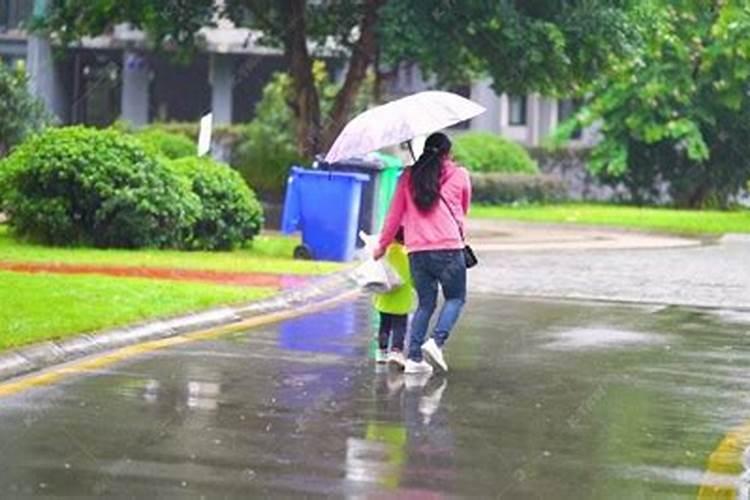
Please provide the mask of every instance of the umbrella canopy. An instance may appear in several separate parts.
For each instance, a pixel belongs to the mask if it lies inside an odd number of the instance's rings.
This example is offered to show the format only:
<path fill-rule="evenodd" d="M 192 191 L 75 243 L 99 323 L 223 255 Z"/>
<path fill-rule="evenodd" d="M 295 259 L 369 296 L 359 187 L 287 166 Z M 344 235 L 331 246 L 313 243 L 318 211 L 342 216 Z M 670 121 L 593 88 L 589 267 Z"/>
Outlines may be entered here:
<path fill-rule="evenodd" d="M 416 137 L 426 135 L 474 117 L 484 112 L 485 108 L 472 101 L 454 93 L 439 91 L 425 91 L 408 96 L 365 111 L 350 121 L 338 137 L 325 157 L 325 161 L 331 163 L 349 158 L 361 156 L 379 149 L 408 141 Z"/>

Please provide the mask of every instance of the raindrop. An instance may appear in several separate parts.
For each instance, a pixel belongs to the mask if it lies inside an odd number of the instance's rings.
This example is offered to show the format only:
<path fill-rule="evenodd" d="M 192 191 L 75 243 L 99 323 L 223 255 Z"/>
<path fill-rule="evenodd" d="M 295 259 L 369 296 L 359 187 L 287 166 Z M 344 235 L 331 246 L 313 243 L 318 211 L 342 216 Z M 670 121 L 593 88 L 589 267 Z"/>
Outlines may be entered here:
<path fill-rule="evenodd" d="M 214 442 L 214 444 L 218 444 L 217 445 L 221 444 L 222 441 L 219 439 L 215 439 Z"/>
<path fill-rule="evenodd" d="M 42 482 L 40 483 L 38 484 L 40 485 L 38 485 L 40 489 L 46 489 L 47 485 L 46 483 Z"/>
<path fill-rule="evenodd" d="M 185 481 L 182 481 L 181 484 L 182 487 L 187 487 L 188 485 L 189 484 Z"/>
<path fill-rule="evenodd" d="M 245 415 L 240 415 L 240 420 L 245 421 L 243 420 L 247 420 L 246 419 Z"/>
<path fill-rule="evenodd" d="M 551 452 L 547 450 L 546 449 L 543 453 L 544 456 L 547 457 L 551 456 Z"/>
<path fill-rule="evenodd" d="M 65 463 L 64 466 L 65 469 L 69 469 L 71 468 L 71 464 L 69 463 Z"/>

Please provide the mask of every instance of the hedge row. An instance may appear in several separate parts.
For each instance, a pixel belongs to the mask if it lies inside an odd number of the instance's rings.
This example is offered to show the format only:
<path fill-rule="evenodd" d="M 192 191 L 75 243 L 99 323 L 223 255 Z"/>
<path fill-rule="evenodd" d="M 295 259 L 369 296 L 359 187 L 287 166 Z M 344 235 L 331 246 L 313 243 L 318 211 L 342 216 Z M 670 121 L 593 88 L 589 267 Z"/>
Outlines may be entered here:
<path fill-rule="evenodd" d="M 472 198 L 474 202 L 489 205 L 522 203 L 543 203 L 563 201 L 566 197 L 566 188 L 562 181 L 555 176 L 543 175 L 499 174 L 482 174 L 472 173 L 471 177 L 473 194 Z"/>

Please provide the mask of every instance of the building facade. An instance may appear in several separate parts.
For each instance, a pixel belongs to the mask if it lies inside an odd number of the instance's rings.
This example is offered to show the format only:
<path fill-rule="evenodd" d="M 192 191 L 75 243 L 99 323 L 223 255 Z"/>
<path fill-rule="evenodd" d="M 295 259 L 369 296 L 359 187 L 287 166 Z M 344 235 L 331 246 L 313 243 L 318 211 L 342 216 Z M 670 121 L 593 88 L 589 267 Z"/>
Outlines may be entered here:
<path fill-rule="evenodd" d="M 30 79 L 30 88 L 64 124 L 108 125 L 119 118 L 138 126 L 154 121 L 195 121 L 208 112 L 213 112 L 215 124 L 248 121 L 252 116 L 255 103 L 261 98 L 263 88 L 273 73 L 285 68 L 281 53 L 255 44 L 257 35 L 246 29 L 237 28 L 222 20 L 216 28 L 201 30 L 202 50 L 188 63 L 177 63 L 171 55 L 148 50 L 144 34 L 121 24 L 104 36 L 84 39 L 74 47 L 65 48 L 53 47 L 47 39 L 33 35 L 25 29 L 33 14 L 44 10 L 45 0 L 0 0 L 0 59 L 7 64 L 23 59 Z"/>
<path fill-rule="evenodd" d="M 203 29 L 199 34 L 203 49 L 186 64 L 177 63 L 168 55 L 147 50 L 144 34 L 120 24 L 106 35 L 81 41 L 77 46 L 63 49 L 52 47 L 47 39 L 28 33 L 24 28 L 33 15 L 43 14 L 47 0 L 0 0 L 0 59 L 8 64 L 21 59 L 26 62 L 32 92 L 40 97 L 63 124 L 81 124 L 105 126 L 120 118 L 138 126 L 154 121 L 196 121 L 207 112 L 213 112 L 214 123 L 221 124 L 247 121 L 252 117 L 254 107 L 271 75 L 285 67 L 281 52 L 256 44 L 258 34 L 244 28 L 237 28 L 225 19 L 218 20 L 216 27 Z M 483 80 L 453 90 L 487 107 L 487 112 L 456 128 L 496 133 L 530 147 L 539 146 L 557 125 L 574 112 L 575 102 L 568 100 L 558 100 L 534 94 L 523 96 L 499 95 L 492 89 L 489 81 Z M 434 82 L 424 79 L 416 64 L 401 64 L 385 90 L 386 95 L 395 97 L 435 87 Z M 597 139 L 594 130 L 582 130 L 574 139 L 572 145 L 588 145 Z"/>
<path fill-rule="evenodd" d="M 549 135 L 557 126 L 575 113 L 579 106 L 577 101 L 569 99 L 557 99 L 534 94 L 519 96 L 504 94 L 499 95 L 492 89 L 490 80 L 481 80 L 462 87 L 450 89 L 484 106 L 487 111 L 459 128 L 464 129 L 495 133 L 529 147 L 540 146 Z M 395 97 L 430 89 L 435 87 L 434 82 L 424 78 L 415 64 L 402 64 L 389 84 L 388 93 Z M 596 141 L 596 129 L 588 128 L 575 133 L 569 145 L 573 147 L 588 147 Z"/>

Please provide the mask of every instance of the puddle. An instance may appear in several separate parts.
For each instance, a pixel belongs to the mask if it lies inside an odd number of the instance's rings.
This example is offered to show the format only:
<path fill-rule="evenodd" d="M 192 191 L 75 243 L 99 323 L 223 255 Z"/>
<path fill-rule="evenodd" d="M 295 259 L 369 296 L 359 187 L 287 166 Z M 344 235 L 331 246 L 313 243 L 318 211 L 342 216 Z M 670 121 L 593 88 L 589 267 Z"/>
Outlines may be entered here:
<path fill-rule="evenodd" d="M 547 349 L 558 350 L 573 350 L 602 349 L 624 347 L 657 345 L 666 343 L 667 339 L 665 335 L 607 328 L 579 328 L 560 332 L 554 335 L 554 339 L 543 347 Z"/>

